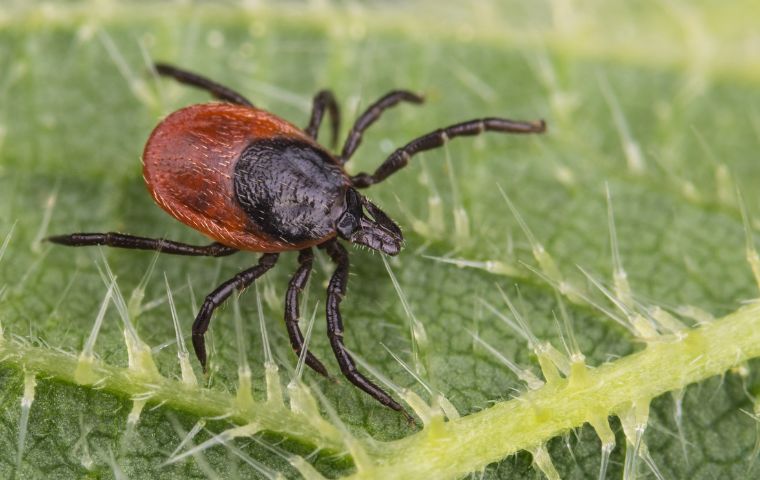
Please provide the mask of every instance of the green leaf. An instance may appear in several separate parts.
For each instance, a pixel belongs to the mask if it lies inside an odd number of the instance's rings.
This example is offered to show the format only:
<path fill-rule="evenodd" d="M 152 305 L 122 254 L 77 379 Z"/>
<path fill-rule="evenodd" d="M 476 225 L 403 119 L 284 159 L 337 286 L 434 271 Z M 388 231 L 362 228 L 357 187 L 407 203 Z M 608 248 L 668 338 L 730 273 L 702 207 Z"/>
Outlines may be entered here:
<path fill-rule="evenodd" d="M 206 478 L 343 477 L 362 478 L 458 478 L 471 473 L 488 478 L 596 478 L 605 464 L 607 477 L 740 478 L 756 474 L 760 313 L 756 302 L 760 265 L 756 251 L 760 169 L 756 156 L 760 128 L 755 4 L 736 1 L 731 9 L 709 2 L 501 2 L 485 0 L 456 6 L 422 2 L 408 4 L 250 3 L 222 6 L 88 1 L 0 7 L 0 345 L 0 471 L 2 478 Z M 287 254 L 272 272 L 216 314 L 209 334 L 210 374 L 205 378 L 192 355 L 183 355 L 177 336 L 186 342 L 199 301 L 218 284 L 257 261 L 247 252 L 220 259 L 186 258 L 110 249 L 71 249 L 40 242 L 47 235 L 81 231 L 117 231 L 199 244 L 207 240 L 160 211 L 142 186 L 140 156 L 146 138 L 160 118 L 185 105 L 208 100 L 203 93 L 149 75 L 149 62 L 156 59 L 199 72 L 244 93 L 258 106 L 305 126 L 316 90 L 331 87 L 342 104 L 344 134 L 363 108 L 390 89 L 405 88 L 426 93 L 427 105 L 395 107 L 371 128 L 348 170 L 369 172 L 400 144 L 436 128 L 479 116 L 502 116 L 526 120 L 546 119 L 550 130 L 543 136 L 486 135 L 454 140 L 443 148 L 414 157 L 409 166 L 367 194 L 404 227 L 407 248 L 391 260 L 352 248 L 350 287 L 343 305 L 346 343 L 362 364 L 421 419 L 414 427 L 343 380 L 334 383 L 305 370 L 300 378 L 281 319 L 286 285 L 297 263 Z M 303 310 L 303 328 L 316 311 L 310 348 L 337 375 L 322 319 L 331 264 L 320 252 Z M 168 292 L 176 305 L 176 332 Z"/>

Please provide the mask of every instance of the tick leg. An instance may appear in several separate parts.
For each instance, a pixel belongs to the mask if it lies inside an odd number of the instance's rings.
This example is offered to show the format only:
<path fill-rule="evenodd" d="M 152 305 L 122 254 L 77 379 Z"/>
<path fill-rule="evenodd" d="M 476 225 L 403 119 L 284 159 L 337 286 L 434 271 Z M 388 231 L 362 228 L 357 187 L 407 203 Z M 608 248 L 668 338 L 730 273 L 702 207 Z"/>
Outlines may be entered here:
<path fill-rule="evenodd" d="M 286 295 L 285 310 L 285 323 L 291 344 L 296 354 L 300 356 L 304 345 L 304 339 L 298 323 L 299 317 L 299 298 L 309 279 L 312 268 L 313 260 L 313 254 L 312 249 L 308 248 L 300 251 L 298 259 L 299 267 L 291 279 L 289 285 Z M 323 364 L 313 355 L 307 350 L 305 358 L 305 363 L 315 371 L 329 378 L 329 374 Z"/>
<path fill-rule="evenodd" d="M 404 90 L 397 90 L 388 93 L 367 108 L 367 109 L 355 122 L 344 144 L 339 160 L 343 165 L 347 162 L 361 143 L 364 131 L 372 125 L 381 115 L 385 110 L 396 105 L 402 101 L 419 104 L 424 102 L 424 98 L 412 92 Z"/>
<path fill-rule="evenodd" d="M 298 355 L 300 356 L 303 349 L 303 334 L 298 326 L 298 320 L 300 316 L 298 309 L 299 298 L 308 281 L 311 274 L 311 267 L 314 260 L 314 254 L 309 247 L 298 253 L 298 269 L 291 279 L 285 299 L 285 325 L 288 330 L 288 337 L 290 337 L 290 344 Z M 313 355 L 307 349 L 306 354 L 306 365 L 310 366 L 314 371 L 330 378 L 324 365 Z"/>
<path fill-rule="evenodd" d="M 344 329 L 339 306 L 345 295 L 348 280 L 349 268 L 349 259 L 348 254 L 344 247 L 334 239 L 322 245 L 335 264 L 336 268 L 330 280 L 327 291 L 327 298 L 326 313 L 329 339 L 342 373 L 349 381 L 382 404 L 392 409 L 400 412 L 413 423 L 412 418 L 400 404 L 396 402 L 393 398 L 358 371 L 354 360 L 346 349 L 343 341 Z"/>
<path fill-rule="evenodd" d="M 336 147 L 340 124 L 340 112 L 333 93 L 329 90 L 321 90 L 315 96 L 313 100 L 313 106 L 310 121 L 305 131 L 308 135 L 316 140 L 323 117 L 326 109 L 330 116 L 331 138 L 330 143 L 332 148 Z"/>
<path fill-rule="evenodd" d="M 205 246 L 198 246 L 162 239 L 156 239 L 129 235 L 111 232 L 107 233 L 76 233 L 64 235 L 52 236 L 44 239 L 53 243 L 70 246 L 88 246 L 101 245 L 128 249 L 149 250 L 171 254 L 193 256 L 205 256 L 218 257 L 230 255 L 239 250 L 216 242 Z"/>
<path fill-rule="evenodd" d="M 160 63 L 154 64 L 155 72 L 163 76 L 167 76 L 173 78 L 180 83 L 199 88 L 205 90 L 217 99 L 236 104 L 252 107 L 254 106 L 251 102 L 242 95 L 231 89 L 200 75 L 166 64 Z"/>
<path fill-rule="evenodd" d="M 413 155 L 420 152 L 437 148 L 445 144 L 449 139 L 460 136 L 473 136 L 487 131 L 524 134 L 531 133 L 543 133 L 546 128 L 544 120 L 530 122 L 516 121 L 500 118 L 484 118 L 458 123 L 445 128 L 436 130 L 413 140 L 395 151 L 387 158 L 373 174 L 360 173 L 352 177 L 353 186 L 361 189 L 380 182 L 405 166 Z"/>
<path fill-rule="evenodd" d="M 261 256 L 257 265 L 239 273 L 219 286 L 207 296 L 196 317 L 192 327 L 192 341 L 196 355 L 205 373 L 206 370 L 206 355 L 204 335 L 208 329 L 212 314 L 235 290 L 242 290 L 246 288 L 274 266 L 277 261 L 279 254 L 275 253 L 266 253 Z"/>

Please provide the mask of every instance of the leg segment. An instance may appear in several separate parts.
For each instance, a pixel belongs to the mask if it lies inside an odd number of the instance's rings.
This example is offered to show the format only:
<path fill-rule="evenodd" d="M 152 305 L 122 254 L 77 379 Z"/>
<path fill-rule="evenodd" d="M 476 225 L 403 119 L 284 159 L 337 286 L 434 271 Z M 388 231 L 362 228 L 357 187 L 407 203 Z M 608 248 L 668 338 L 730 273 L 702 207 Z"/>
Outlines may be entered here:
<path fill-rule="evenodd" d="M 313 100 L 313 106 L 310 121 L 305 131 L 308 135 L 316 140 L 323 117 L 326 109 L 330 117 L 331 136 L 330 145 L 334 148 L 337 143 L 337 137 L 339 132 L 340 122 L 340 111 L 334 96 L 330 90 L 321 90 L 315 96 Z"/>
<path fill-rule="evenodd" d="M 192 341 L 196 355 L 205 373 L 206 367 L 206 355 L 204 335 L 208 329 L 212 314 L 235 290 L 242 290 L 249 286 L 257 279 L 273 267 L 278 259 L 279 253 L 268 253 L 261 256 L 257 265 L 241 272 L 222 284 L 207 296 L 197 315 L 192 327 Z"/>
<path fill-rule="evenodd" d="M 322 245 L 336 265 L 336 269 L 328 285 L 326 312 L 329 338 L 332 348 L 343 374 L 349 381 L 385 406 L 402 413 L 411 421 L 411 417 L 402 406 L 383 390 L 368 379 L 356 369 L 355 362 L 346 349 L 343 340 L 344 329 L 339 306 L 345 294 L 348 280 L 349 268 L 349 259 L 348 254 L 344 247 L 334 239 Z"/>
<path fill-rule="evenodd" d="M 289 285 L 286 296 L 285 311 L 285 321 L 291 344 L 296 354 L 300 356 L 304 345 L 304 338 L 298 324 L 299 316 L 299 298 L 308 281 L 312 269 L 313 257 L 312 249 L 308 248 L 300 251 L 298 259 L 299 267 L 291 279 Z M 314 370 L 324 376 L 329 378 L 328 372 L 322 363 L 307 350 L 305 358 L 306 364 Z"/>
<path fill-rule="evenodd" d="M 424 102 L 424 98 L 412 92 L 404 90 L 391 91 L 371 105 L 367 109 L 356 121 L 349 134 L 343 147 L 340 157 L 340 163 L 346 163 L 361 143 L 364 131 L 372 125 L 381 115 L 385 110 L 396 105 L 402 101 L 419 104 Z"/>
<path fill-rule="evenodd" d="M 194 73 L 180 69 L 170 65 L 157 62 L 154 66 L 155 72 L 160 75 L 174 78 L 178 82 L 205 90 L 217 99 L 236 104 L 252 107 L 255 106 L 242 95 L 231 89 L 215 82 L 209 79 Z"/>
<path fill-rule="evenodd" d="M 415 139 L 393 152 L 380 166 L 373 174 L 360 173 L 352 177 L 353 185 L 357 188 L 364 188 L 382 181 L 406 165 L 411 157 L 416 153 L 437 148 L 445 144 L 447 140 L 460 136 L 472 136 L 488 131 L 525 134 L 530 133 L 543 133 L 546 127 L 543 120 L 531 122 L 514 121 L 500 118 L 483 118 L 459 123 L 445 128 L 439 129 Z"/>
<path fill-rule="evenodd" d="M 45 239 L 53 243 L 70 246 L 88 246 L 101 245 L 128 249 L 151 250 L 169 254 L 193 256 L 205 256 L 218 257 L 230 255 L 239 250 L 216 242 L 205 246 L 196 246 L 163 239 L 154 239 L 111 232 L 107 233 L 76 233 L 49 237 Z"/>

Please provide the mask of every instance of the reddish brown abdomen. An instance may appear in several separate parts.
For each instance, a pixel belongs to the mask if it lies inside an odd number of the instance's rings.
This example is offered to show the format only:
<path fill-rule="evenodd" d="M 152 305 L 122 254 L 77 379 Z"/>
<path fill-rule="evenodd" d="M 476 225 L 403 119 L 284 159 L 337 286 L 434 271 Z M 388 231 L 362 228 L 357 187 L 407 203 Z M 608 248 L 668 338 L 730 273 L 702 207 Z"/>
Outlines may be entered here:
<path fill-rule="evenodd" d="M 154 129 L 146 144 L 143 155 L 143 175 L 148 188 L 158 205 L 178 220 L 225 245 L 244 250 L 260 252 L 274 252 L 296 250 L 319 243 L 325 239 L 318 239 L 292 244 L 266 234 L 240 206 L 235 197 L 233 183 L 234 167 L 244 149 L 254 140 L 283 137 L 314 143 L 299 128 L 267 112 L 247 107 L 222 103 L 207 103 L 187 107 L 171 114 Z"/>

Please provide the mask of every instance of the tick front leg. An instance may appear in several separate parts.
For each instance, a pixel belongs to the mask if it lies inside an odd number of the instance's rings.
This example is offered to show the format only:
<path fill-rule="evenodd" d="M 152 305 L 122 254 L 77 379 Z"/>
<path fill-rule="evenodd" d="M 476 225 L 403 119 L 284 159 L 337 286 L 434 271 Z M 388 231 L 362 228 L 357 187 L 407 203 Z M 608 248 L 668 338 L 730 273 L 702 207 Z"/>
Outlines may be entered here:
<path fill-rule="evenodd" d="M 331 277 L 327 291 L 327 298 L 326 313 L 329 339 L 342 373 L 349 381 L 382 404 L 403 414 L 409 422 L 413 424 L 413 419 L 406 410 L 387 393 L 368 379 L 357 370 L 355 362 L 345 347 L 343 340 L 344 330 L 341 314 L 339 308 L 345 294 L 348 280 L 349 268 L 349 259 L 348 254 L 344 247 L 334 239 L 322 245 L 336 265 L 336 269 Z"/>
<path fill-rule="evenodd" d="M 216 242 L 205 246 L 198 246 L 162 239 L 156 239 L 129 235 L 112 232 L 106 233 L 76 233 L 49 237 L 44 240 L 54 243 L 69 246 L 93 246 L 98 245 L 129 249 L 148 250 L 177 255 L 218 257 L 230 255 L 239 250 Z"/>
<path fill-rule="evenodd" d="M 192 341 L 196 355 L 205 373 L 207 360 L 204 335 L 208 328 L 214 310 L 226 301 L 229 296 L 236 290 L 244 290 L 276 264 L 279 254 L 275 253 L 268 253 L 261 256 L 257 265 L 251 268 L 239 273 L 229 280 L 223 283 L 207 296 L 197 315 L 192 327 Z"/>
<path fill-rule="evenodd" d="M 355 122 L 343 146 L 339 160 L 343 165 L 349 160 L 361 143 L 364 133 L 374 122 L 378 120 L 384 111 L 402 102 L 407 102 L 417 104 L 423 103 L 425 98 L 407 90 L 396 90 L 388 93 L 371 105 L 365 111 Z"/>
<path fill-rule="evenodd" d="M 304 339 L 298 323 L 300 317 L 299 308 L 299 298 L 309 279 L 312 268 L 313 260 L 313 254 L 312 249 L 308 248 L 300 251 L 298 259 L 299 267 L 291 279 L 289 285 L 286 296 L 285 309 L 285 322 L 291 345 L 298 356 L 300 356 L 304 347 Z M 314 370 L 324 376 L 330 378 L 327 370 L 319 360 L 307 350 L 305 358 L 306 364 Z"/>
<path fill-rule="evenodd" d="M 313 107 L 309 124 L 305 130 L 308 135 L 316 140 L 318 136 L 319 129 L 326 110 L 330 117 L 331 138 L 330 144 L 333 149 L 336 145 L 340 127 L 340 113 L 339 108 L 333 93 L 329 90 L 321 90 L 315 96 L 313 100 Z"/>
<path fill-rule="evenodd" d="M 373 174 L 359 173 L 351 178 L 355 188 L 364 188 L 382 181 L 406 165 L 412 156 L 420 152 L 437 148 L 442 146 L 450 139 L 461 136 L 474 136 L 488 131 L 504 133 L 514 133 L 518 134 L 541 133 L 545 132 L 546 126 L 543 120 L 530 122 L 516 121 L 500 118 L 484 118 L 458 123 L 445 128 L 436 130 L 413 140 L 395 151 L 387 158 Z"/>

